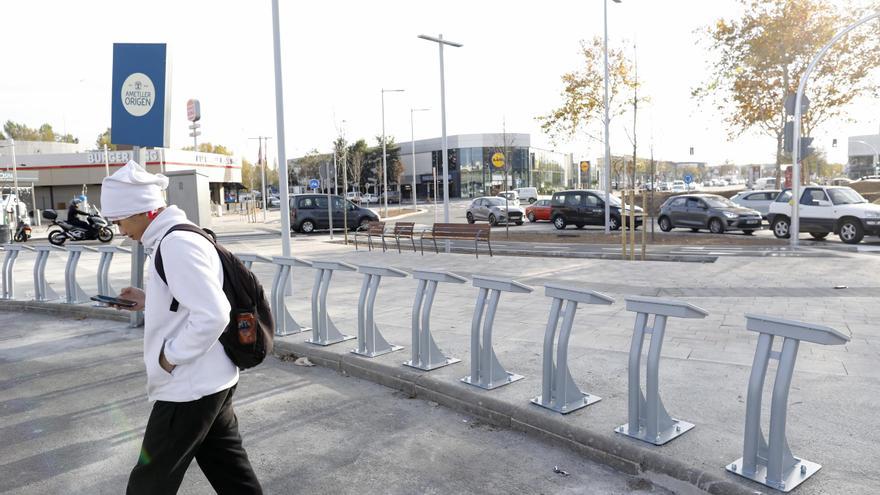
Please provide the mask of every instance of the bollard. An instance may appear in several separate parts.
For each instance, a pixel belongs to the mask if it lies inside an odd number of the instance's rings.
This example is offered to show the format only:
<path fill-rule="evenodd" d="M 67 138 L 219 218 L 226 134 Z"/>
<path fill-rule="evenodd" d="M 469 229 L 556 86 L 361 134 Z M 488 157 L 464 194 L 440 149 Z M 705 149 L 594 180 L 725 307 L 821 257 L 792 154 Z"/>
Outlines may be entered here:
<path fill-rule="evenodd" d="M 82 304 L 90 301 L 89 296 L 81 287 L 76 279 L 76 269 L 81 255 L 83 251 L 98 252 L 93 248 L 82 245 L 71 245 L 66 248 L 69 254 L 65 271 L 65 304 Z"/>
<path fill-rule="evenodd" d="M 274 315 L 275 331 L 275 336 L 285 336 L 308 331 L 312 328 L 299 326 L 286 306 L 285 299 L 290 281 L 291 270 L 295 267 L 312 267 L 311 263 L 298 258 L 290 257 L 272 257 L 271 262 L 275 264 L 277 268 L 273 282 L 271 297 L 271 309 Z M 262 259 L 255 259 L 255 261 L 262 261 Z"/>
<path fill-rule="evenodd" d="M 7 300 L 12 300 L 15 298 L 14 289 L 14 265 L 21 250 L 33 251 L 34 249 L 28 246 L 20 245 L 8 245 L 3 247 L 6 253 L 4 260 L 2 278 L 2 285 L 0 285 L 0 299 Z"/>
<path fill-rule="evenodd" d="M 494 318 L 501 292 L 530 293 L 533 289 L 512 280 L 481 276 L 473 276 L 473 285 L 480 289 L 477 298 L 471 329 L 471 358 L 470 375 L 463 377 L 461 381 L 468 384 L 489 390 L 503 386 L 523 378 L 523 376 L 507 372 L 499 362 L 492 346 L 492 334 Z M 483 325 L 482 340 L 480 334 L 480 327 L 482 319 Z M 485 319 L 482 318 L 485 310 Z"/>
<path fill-rule="evenodd" d="M 35 246 L 36 255 L 33 274 L 34 275 L 35 301 L 44 302 L 55 300 L 60 298 L 56 292 L 51 287 L 46 280 L 45 275 L 45 270 L 49 255 L 53 251 L 65 251 L 64 248 L 57 247 L 50 245 Z"/>
<path fill-rule="evenodd" d="M 261 255 L 249 253 L 242 253 L 234 255 L 238 257 L 249 270 L 252 269 L 253 263 L 256 262 L 272 263 L 272 259 Z"/>
<path fill-rule="evenodd" d="M 115 253 L 132 253 L 129 249 L 116 246 L 99 246 L 94 249 L 101 253 L 101 257 L 99 263 L 97 277 L 98 293 L 102 295 L 117 296 L 118 292 L 112 288 L 109 277 L 109 270 Z"/>
<path fill-rule="evenodd" d="M 659 394 L 659 364 L 667 317 L 688 318 L 703 318 L 709 314 L 705 310 L 684 302 L 650 297 L 627 296 L 626 301 L 626 310 L 637 313 L 633 338 L 629 354 L 628 375 L 628 422 L 616 428 L 616 432 L 656 445 L 662 445 L 683 434 L 693 428 L 693 424 L 670 417 L 663 404 Z M 640 383 L 640 373 L 641 353 L 646 333 L 652 336 L 646 364 L 646 392 L 642 394 Z M 651 328 L 647 328 L 649 315 L 654 315 Z"/>
<path fill-rule="evenodd" d="M 553 299 L 544 338 L 543 353 L 542 394 L 532 399 L 531 403 L 553 410 L 562 414 L 566 414 L 600 401 L 601 397 L 581 392 L 573 380 L 568 365 L 568 344 L 578 303 L 608 305 L 613 304 L 614 299 L 606 295 L 590 290 L 569 287 L 548 283 L 545 287 L 545 295 Z M 554 364 L 553 355 L 554 340 L 561 315 L 562 323 L 556 348 L 556 359 Z"/>
<path fill-rule="evenodd" d="M 408 273 L 392 268 L 360 265 L 357 270 L 365 275 L 358 302 L 358 347 L 350 352 L 370 358 L 402 349 L 402 346 L 389 344 L 382 336 L 374 319 L 374 307 L 379 285 L 382 276 L 405 278 Z"/>
<path fill-rule="evenodd" d="M 445 356 L 436 344 L 432 336 L 430 328 L 430 315 L 437 286 L 439 282 L 460 284 L 467 282 L 465 278 L 451 273 L 420 270 L 414 270 L 412 274 L 413 278 L 419 280 L 412 312 L 412 349 L 411 360 L 404 362 L 406 366 L 428 371 L 459 362 L 462 360 Z"/>
<path fill-rule="evenodd" d="M 770 317 L 746 314 L 747 330 L 760 333 L 749 380 L 746 408 L 746 416 L 743 447 L 743 456 L 727 466 L 726 470 L 782 492 L 789 492 L 822 468 L 819 464 L 794 457 L 790 451 L 785 430 L 789 391 L 800 341 L 804 341 L 827 345 L 842 345 L 849 341 L 849 337 L 829 327 Z M 769 447 L 761 429 L 762 396 L 769 359 L 776 359 L 778 364 L 771 400 L 769 428 Z M 783 337 L 781 351 L 772 351 L 774 337 Z"/>
<path fill-rule="evenodd" d="M 338 270 L 347 271 L 356 271 L 356 266 L 341 262 L 313 261 L 311 266 L 317 270 L 311 298 L 312 310 L 312 337 L 306 342 L 317 345 L 326 346 L 355 338 L 355 336 L 345 335 L 340 332 L 332 321 L 327 308 L 327 294 L 332 276 L 334 271 Z"/>

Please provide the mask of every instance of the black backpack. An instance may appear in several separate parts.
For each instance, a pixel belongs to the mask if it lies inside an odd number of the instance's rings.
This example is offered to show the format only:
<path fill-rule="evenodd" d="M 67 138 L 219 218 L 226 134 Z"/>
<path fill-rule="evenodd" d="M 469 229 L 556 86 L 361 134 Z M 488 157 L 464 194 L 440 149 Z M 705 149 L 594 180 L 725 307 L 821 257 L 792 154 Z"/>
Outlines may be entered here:
<path fill-rule="evenodd" d="M 231 306 L 230 323 L 218 339 L 231 361 L 241 369 L 248 369 L 261 363 L 267 354 L 272 352 L 274 331 L 274 323 L 270 308 L 262 286 L 256 276 L 243 263 L 240 259 L 216 242 L 213 232 L 209 233 L 192 224 L 179 224 L 170 228 L 161 240 L 174 231 L 193 232 L 206 238 L 213 244 L 219 256 L 223 270 L 223 291 Z M 159 276 L 167 285 L 162 258 L 160 241 L 155 258 L 155 266 Z M 169 310 L 176 313 L 180 303 L 174 298 Z"/>

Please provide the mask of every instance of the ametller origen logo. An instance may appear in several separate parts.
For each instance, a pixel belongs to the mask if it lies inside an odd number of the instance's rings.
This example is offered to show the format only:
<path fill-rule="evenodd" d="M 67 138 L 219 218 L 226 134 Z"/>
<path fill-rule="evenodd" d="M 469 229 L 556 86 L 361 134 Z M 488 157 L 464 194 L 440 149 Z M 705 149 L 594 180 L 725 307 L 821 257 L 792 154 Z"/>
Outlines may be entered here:
<path fill-rule="evenodd" d="M 155 89 L 153 84 L 149 77 L 142 73 L 133 73 L 127 77 L 122 86 L 121 95 L 122 102 L 126 111 L 133 116 L 138 117 L 142 116 L 148 113 L 153 106 L 155 98 Z"/>

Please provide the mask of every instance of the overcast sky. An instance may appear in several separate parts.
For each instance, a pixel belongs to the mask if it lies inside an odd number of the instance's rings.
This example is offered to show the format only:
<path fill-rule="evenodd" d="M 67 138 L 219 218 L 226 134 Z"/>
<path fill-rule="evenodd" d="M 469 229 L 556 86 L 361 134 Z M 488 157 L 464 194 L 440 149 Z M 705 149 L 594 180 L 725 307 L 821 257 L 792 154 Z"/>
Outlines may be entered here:
<path fill-rule="evenodd" d="M 437 45 L 417 38 L 417 34 L 440 34 L 465 46 L 445 49 L 448 135 L 501 131 L 504 120 L 508 132 L 531 133 L 533 145 L 599 157 L 603 145 L 585 140 L 552 145 L 534 120 L 561 103 L 561 74 L 579 67 L 578 41 L 602 34 L 602 0 L 558 1 L 306 1 L 281 0 L 281 20 L 287 157 L 298 156 L 314 148 L 327 150 L 344 119 L 348 138 L 370 138 L 381 133 L 381 88 L 403 88 L 407 92 L 386 94 L 386 133 L 403 142 L 410 139 L 410 108 L 431 107 L 415 116 L 415 139 L 440 136 L 439 62 Z M 167 42 L 172 59 L 171 143 L 174 148 L 189 145 L 185 106 L 188 98 L 201 99 L 203 140 L 223 144 L 254 161 L 258 144 L 249 137 L 276 135 L 271 10 L 270 0 L 231 1 L 223 0 L 80 1 L 32 0 L 3 3 L 1 26 L 6 45 L 0 64 L 0 119 L 22 122 L 34 127 L 46 122 L 90 145 L 110 121 L 112 50 L 113 42 Z M 639 156 L 648 156 L 652 142 L 657 159 L 745 163 L 773 163 L 775 139 L 754 134 L 730 141 L 719 117 L 690 100 L 690 90 L 706 78 L 706 53 L 697 33 L 722 16 L 735 16 L 741 7 L 733 0 L 626 0 L 621 4 L 609 3 L 609 35 L 611 44 L 637 44 L 639 75 L 652 102 L 639 114 Z M 831 161 L 846 162 L 845 145 L 831 150 L 831 139 L 878 132 L 880 118 L 875 101 L 861 101 L 849 110 L 853 122 L 830 122 L 814 132 L 816 144 L 827 149 Z M 612 153 L 631 154 L 631 146 L 622 128 L 632 125 L 629 117 L 612 122 Z"/>

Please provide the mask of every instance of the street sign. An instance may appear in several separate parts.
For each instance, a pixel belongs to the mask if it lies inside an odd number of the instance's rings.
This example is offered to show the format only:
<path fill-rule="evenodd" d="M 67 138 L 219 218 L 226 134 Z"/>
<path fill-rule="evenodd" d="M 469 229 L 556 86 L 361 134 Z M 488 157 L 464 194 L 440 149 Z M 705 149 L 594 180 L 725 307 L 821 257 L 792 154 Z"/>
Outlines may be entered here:
<path fill-rule="evenodd" d="M 588 172 L 590 167 L 590 162 L 588 161 L 581 161 L 580 164 L 580 170 L 583 172 Z"/>
<path fill-rule="evenodd" d="M 505 165 L 504 153 L 497 152 L 492 155 L 492 163 L 494 167 L 499 168 L 503 168 Z"/>
<path fill-rule="evenodd" d="M 786 115 L 792 116 L 795 114 L 796 94 L 790 93 L 785 96 L 784 102 L 784 106 Z M 809 108 L 810 101 L 806 94 L 803 94 L 801 102 L 801 115 L 806 114 Z"/>
<path fill-rule="evenodd" d="M 319 188 L 319 181 L 316 179 L 312 179 L 310 180 L 309 181 L 309 188 L 315 190 Z"/>
<path fill-rule="evenodd" d="M 113 43 L 112 97 L 111 108 L 112 143 L 137 146 L 167 147 L 169 145 L 170 113 L 167 109 L 170 98 L 166 98 L 169 89 L 170 73 L 168 66 L 166 44 L 137 44 Z"/>
<path fill-rule="evenodd" d="M 683 178 L 685 183 L 689 185 L 692 181 L 693 183 L 693 178 L 690 174 L 686 174 Z"/>

